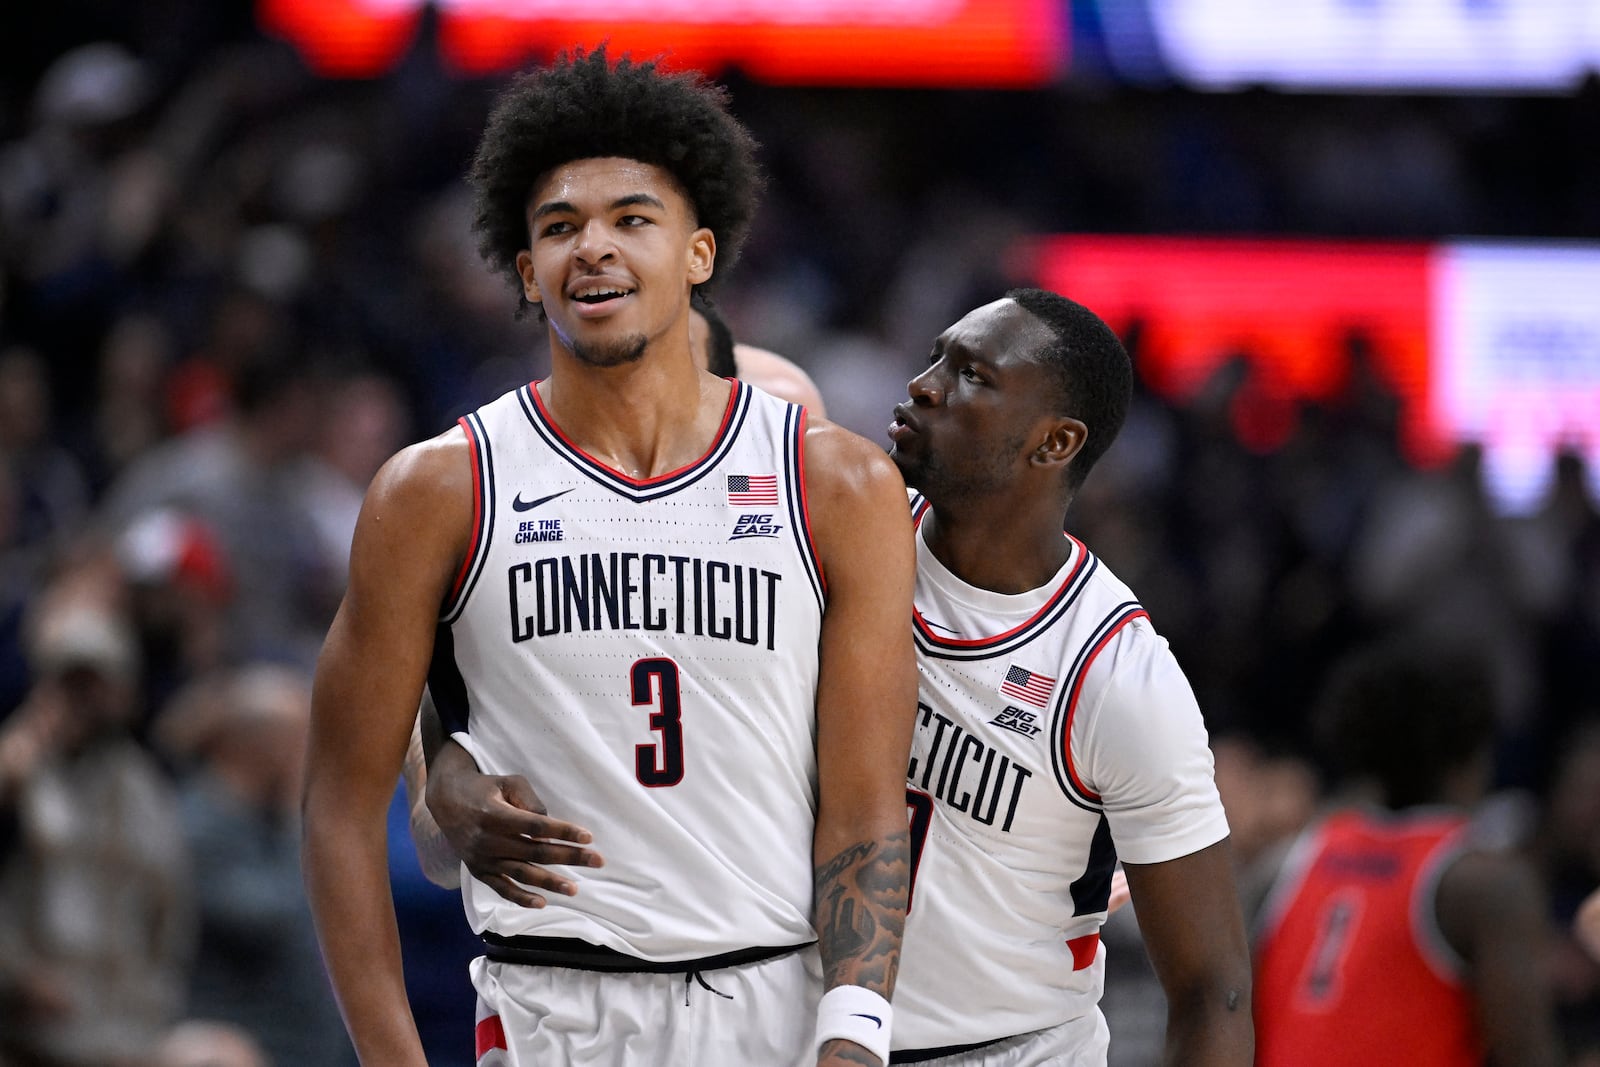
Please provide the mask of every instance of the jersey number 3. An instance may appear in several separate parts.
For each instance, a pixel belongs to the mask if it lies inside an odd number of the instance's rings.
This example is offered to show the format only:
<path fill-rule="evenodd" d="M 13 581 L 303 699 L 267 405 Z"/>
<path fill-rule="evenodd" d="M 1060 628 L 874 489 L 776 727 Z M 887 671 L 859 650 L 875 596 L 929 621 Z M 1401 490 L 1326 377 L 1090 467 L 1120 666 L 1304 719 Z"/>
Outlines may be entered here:
<path fill-rule="evenodd" d="M 650 706 L 649 727 L 661 735 L 658 743 L 636 745 L 636 772 L 638 780 L 647 787 L 675 786 L 682 780 L 684 769 L 680 682 L 676 664 L 667 658 L 646 658 L 633 663 L 630 673 L 631 698 L 634 706 Z"/>

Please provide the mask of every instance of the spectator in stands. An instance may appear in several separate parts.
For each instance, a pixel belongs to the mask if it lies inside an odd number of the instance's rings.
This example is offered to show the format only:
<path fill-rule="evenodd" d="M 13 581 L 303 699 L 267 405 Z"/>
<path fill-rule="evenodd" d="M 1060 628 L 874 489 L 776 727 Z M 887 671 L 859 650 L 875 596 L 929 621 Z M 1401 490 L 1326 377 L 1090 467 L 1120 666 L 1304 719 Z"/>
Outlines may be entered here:
<path fill-rule="evenodd" d="M 187 1004 L 190 1016 L 235 1024 L 249 1034 L 277 1064 L 299 1067 L 345 1067 L 354 1059 L 327 986 L 300 878 L 298 800 L 309 720 L 309 678 L 292 668 L 256 664 L 198 681 L 171 703 L 158 720 L 154 736 L 184 772 L 181 789 L 182 814 L 194 863 L 200 937 Z"/>
<path fill-rule="evenodd" d="M 184 1003 L 193 937 L 189 860 L 171 786 L 128 732 L 137 716 L 137 651 L 133 635 L 115 605 L 67 587 L 44 596 L 31 623 L 28 646 L 38 683 L 0 731 L 0 1062 L 26 1067 L 133 1067 L 143 1063 Z"/>

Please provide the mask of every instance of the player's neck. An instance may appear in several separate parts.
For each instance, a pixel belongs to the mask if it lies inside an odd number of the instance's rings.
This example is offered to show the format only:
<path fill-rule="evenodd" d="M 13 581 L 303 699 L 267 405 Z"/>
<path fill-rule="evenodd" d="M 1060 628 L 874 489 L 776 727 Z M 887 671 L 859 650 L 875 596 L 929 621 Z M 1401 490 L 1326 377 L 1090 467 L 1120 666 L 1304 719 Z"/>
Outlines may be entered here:
<path fill-rule="evenodd" d="M 551 376 L 537 386 L 545 411 L 567 437 L 584 452 L 630 478 L 646 481 L 695 462 L 709 449 L 722 422 L 729 395 L 729 383 L 699 370 L 686 346 L 679 350 L 653 351 L 633 363 L 599 369 L 559 350 L 553 352 Z"/>
<path fill-rule="evenodd" d="M 936 505 L 923 519 L 918 532 L 938 560 L 957 577 L 973 587 L 1004 594 L 1018 594 L 1045 586 L 1068 560 L 1072 546 L 1063 533 L 1059 522 L 1032 521 L 1026 516 L 998 508 L 968 508 L 942 512 Z"/>

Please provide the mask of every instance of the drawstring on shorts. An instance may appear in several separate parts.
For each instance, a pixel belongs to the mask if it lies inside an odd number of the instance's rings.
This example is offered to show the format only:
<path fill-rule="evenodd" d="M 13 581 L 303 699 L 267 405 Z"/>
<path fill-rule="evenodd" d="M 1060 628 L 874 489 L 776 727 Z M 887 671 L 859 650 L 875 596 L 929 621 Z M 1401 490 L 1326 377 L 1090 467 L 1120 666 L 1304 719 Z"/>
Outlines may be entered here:
<path fill-rule="evenodd" d="M 732 1000 L 733 996 L 722 992 L 710 985 L 699 970 L 685 972 L 685 1007 L 690 1006 L 690 986 L 691 980 L 697 983 L 704 989 L 722 998 Z"/>

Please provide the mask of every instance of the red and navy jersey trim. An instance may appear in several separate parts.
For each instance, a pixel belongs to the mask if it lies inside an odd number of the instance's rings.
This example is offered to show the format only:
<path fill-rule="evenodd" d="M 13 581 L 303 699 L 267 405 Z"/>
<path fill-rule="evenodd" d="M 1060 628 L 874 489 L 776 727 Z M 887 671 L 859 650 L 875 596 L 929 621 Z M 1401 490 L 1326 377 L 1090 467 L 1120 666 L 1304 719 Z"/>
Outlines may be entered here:
<path fill-rule="evenodd" d="M 495 513 L 494 466 L 491 444 L 479 416 L 475 411 L 458 420 L 473 451 L 473 527 L 469 549 L 439 615 L 445 623 L 453 622 L 460 614 L 482 572 L 492 539 Z"/>
<path fill-rule="evenodd" d="M 804 441 L 808 416 L 802 406 L 790 404 L 786 413 L 784 430 L 786 501 L 790 520 L 789 525 L 795 539 L 797 549 L 820 608 L 826 605 L 826 581 L 811 528 L 804 476 Z"/>
<path fill-rule="evenodd" d="M 1070 669 L 1057 690 L 1052 718 L 1052 764 L 1057 782 L 1069 801 L 1089 811 L 1101 811 L 1102 797 L 1084 783 L 1075 764 L 1071 748 L 1071 731 L 1079 700 L 1087 674 L 1095 659 L 1116 634 L 1135 619 L 1149 617 L 1142 606 L 1135 601 L 1127 601 L 1117 606 L 1103 619 L 1080 649 Z"/>
<path fill-rule="evenodd" d="M 517 398 L 532 428 L 549 447 L 587 477 L 611 491 L 636 502 L 646 502 L 670 495 L 694 484 L 711 472 L 733 446 L 751 408 L 751 386 L 735 381 L 719 429 L 706 453 L 693 463 L 654 478 L 639 480 L 628 477 L 586 453 L 565 435 L 546 410 L 536 387 L 538 383 L 532 383 L 517 390 Z"/>
<path fill-rule="evenodd" d="M 1000 634 L 976 639 L 959 639 L 941 636 L 933 630 L 914 607 L 914 635 L 918 651 L 934 658 L 952 660 L 983 660 L 1009 654 L 1031 641 L 1060 620 L 1073 605 L 1099 566 L 1098 560 L 1080 541 L 1068 535 L 1077 557 L 1067 576 L 1042 607 L 1024 622 Z M 918 510 L 913 501 L 914 516 L 919 520 L 925 509 Z"/>

